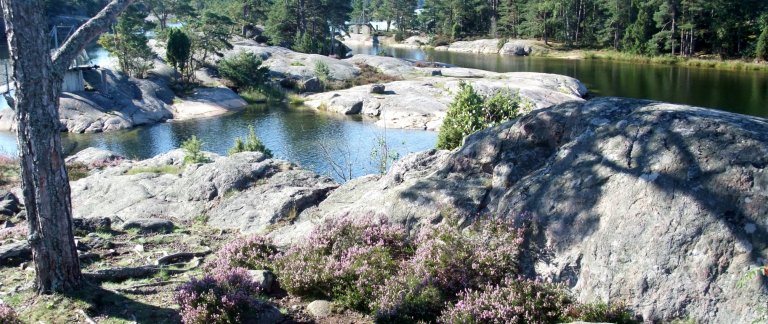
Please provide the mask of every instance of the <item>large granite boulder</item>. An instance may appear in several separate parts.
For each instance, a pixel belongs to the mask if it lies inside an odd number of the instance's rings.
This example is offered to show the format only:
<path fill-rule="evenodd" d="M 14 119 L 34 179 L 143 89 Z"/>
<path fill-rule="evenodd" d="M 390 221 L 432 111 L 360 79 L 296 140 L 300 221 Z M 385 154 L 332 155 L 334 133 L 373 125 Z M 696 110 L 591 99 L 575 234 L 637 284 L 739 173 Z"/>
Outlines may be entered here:
<path fill-rule="evenodd" d="M 75 217 L 89 218 L 98 217 L 110 217 L 126 222 L 139 222 L 145 218 L 154 218 L 190 220 L 200 215 L 207 215 L 212 224 L 225 228 L 236 228 L 249 232 L 262 232 L 276 225 L 287 224 L 305 209 L 314 206 L 338 185 L 330 179 L 299 169 L 289 162 L 265 158 L 262 153 L 246 152 L 227 157 L 207 154 L 213 162 L 205 164 L 195 164 L 184 166 L 182 162 L 184 154 L 180 149 L 147 160 L 141 161 L 126 161 L 116 166 L 93 172 L 90 176 L 72 183 L 72 203 Z"/>
<path fill-rule="evenodd" d="M 262 59 L 264 66 L 268 67 L 272 76 L 280 78 L 286 78 L 298 80 L 306 80 L 317 77 L 322 77 L 316 74 L 316 66 L 321 63 L 328 67 L 329 72 L 328 79 L 341 81 L 352 79 L 360 73 L 359 69 L 353 64 L 344 60 L 339 60 L 326 56 L 314 54 L 307 54 L 296 52 L 282 47 L 274 46 L 267 46 L 260 44 L 253 40 L 244 40 L 233 43 L 233 48 L 225 53 L 225 57 L 230 57 L 238 54 L 242 52 L 248 52 L 256 54 Z"/>
<path fill-rule="evenodd" d="M 92 76 L 86 79 L 93 79 L 93 86 L 99 91 L 88 91 L 66 92 L 61 94 L 59 111 L 61 130 L 76 133 L 90 133 L 114 131 L 133 127 L 161 122 L 173 117 L 171 106 L 174 94 L 161 78 L 139 79 L 129 78 L 124 74 L 105 69 L 97 76 Z M 0 130 L 10 131 L 15 130 L 14 111 L 10 109 L 0 110 Z M 85 74 L 97 73 L 92 71 Z"/>
<path fill-rule="evenodd" d="M 384 84 L 387 91 L 383 94 L 372 94 L 369 86 L 360 86 L 338 91 L 334 91 L 307 96 L 305 105 L 314 108 L 347 115 L 356 114 L 377 118 L 377 125 L 389 128 L 396 128 L 438 130 L 441 125 L 449 106 L 462 83 L 469 83 L 482 95 L 489 96 L 503 89 L 507 89 L 519 94 L 526 102 L 531 104 L 533 109 L 538 109 L 569 101 L 582 101 L 587 92 L 586 87 L 578 80 L 565 76 L 549 74 L 520 72 L 516 73 L 497 73 L 471 69 L 457 68 L 440 68 L 443 77 L 424 77 L 411 80 L 397 81 Z"/>
<path fill-rule="evenodd" d="M 546 52 L 546 47 L 538 41 L 514 39 L 506 41 L 498 39 L 481 39 L 472 41 L 458 41 L 445 46 L 439 46 L 434 49 L 438 51 L 446 51 L 462 53 L 489 54 L 511 55 L 518 56 L 527 56 L 532 54 Z"/>
<path fill-rule="evenodd" d="M 624 302 L 646 321 L 666 321 L 684 317 L 699 322 L 724 323 L 748 323 L 755 319 L 768 296 L 763 280 L 751 281 L 741 289 L 736 284 L 749 268 L 764 264 L 768 250 L 768 120 L 701 108 L 630 99 L 600 98 L 585 102 L 573 101 L 539 111 L 473 135 L 458 150 L 425 152 L 403 158 L 387 175 L 360 178 L 344 184 L 319 205 L 300 214 L 295 223 L 270 234 L 282 245 L 297 241 L 324 219 L 345 215 L 387 218 L 417 231 L 424 224 L 439 222 L 447 215 L 459 216 L 466 223 L 478 215 L 513 217 L 532 223 L 527 250 L 520 264 L 524 275 L 565 283 L 581 302 Z"/>

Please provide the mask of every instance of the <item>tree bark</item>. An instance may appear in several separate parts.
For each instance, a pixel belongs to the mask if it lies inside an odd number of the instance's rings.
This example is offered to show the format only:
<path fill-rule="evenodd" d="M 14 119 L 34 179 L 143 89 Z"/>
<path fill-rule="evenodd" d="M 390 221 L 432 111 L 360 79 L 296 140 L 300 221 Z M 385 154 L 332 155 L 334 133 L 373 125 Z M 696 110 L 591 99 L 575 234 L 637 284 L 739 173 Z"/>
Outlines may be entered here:
<path fill-rule="evenodd" d="M 61 93 L 63 76 L 71 63 L 84 46 L 105 31 L 113 19 L 133 0 L 114 0 L 101 12 L 82 26 L 51 56 L 44 8 L 42 0 L 1 0 L 8 38 L 10 56 L 14 66 L 15 106 L 17 129 L 17 138 L 21 163 L 21 176 L 29 227 L 29 239 L 36 271 L 35 285 L 39 293 L 63 292 L 79 287 L 82 277 L 72 229 L 72 215 L 69 182 L 61 148 L 59 113 L 59 97 Z"/>

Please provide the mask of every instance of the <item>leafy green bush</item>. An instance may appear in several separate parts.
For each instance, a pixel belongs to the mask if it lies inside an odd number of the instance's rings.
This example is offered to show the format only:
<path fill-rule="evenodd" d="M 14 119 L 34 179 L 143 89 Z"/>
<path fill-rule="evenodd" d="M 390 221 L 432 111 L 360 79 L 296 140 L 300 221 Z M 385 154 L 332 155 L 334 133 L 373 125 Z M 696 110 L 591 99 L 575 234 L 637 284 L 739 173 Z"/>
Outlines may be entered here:
<path fill-rule="evenodd" d="M 206 157 L 202 151 L 203 142 L 194 135 L 188 139 L 181 144 L 181 148 L 185 151 L 186 155 L 184 159 L 185 164 L 207 163 L 211 161 Z"/>
<path fill-rule="evenodd" d="M 172 28 L 168 30 L 168 36 L 166 50 L 166 59 L 175 69 L 180 70 L 183 79 L 187 68 L 187 64 L 191 55 L 191 41 L 188 35 L 178 28 Z"/>
<path fill-rule="evenodd" d="M 330 77 L 330 70 L 327 64 L 321 61 L 317 61 L 315 64 L 314 71 L 316 76 L 322 81 L 328 81 Z"/>
<path fill-rule="evenodd" d="M 529 108 L 521 109 L 521 100 L 518 94 L 514 94 L 505 89 L 498 92 L 490 98 L 485 99 L 477 93 L 471 85 L 462 83 L 459 92 L 450 106 L 439 132 L 437 145 L 438 149 L 453 149 L 461 145 L 464 137 L 483 129 L 497 125 L 504 121 L 518 117 L 522 111 Z"/>
<path fill-rule="evenodd" d="M 756 46 L 756 57 L 758 61 L 768 61 L 768 14 L 765 14 L 761 19 L 763 27 Z"/>
<path fill-rule="evenodd" d="M 261 66 L 262 62 L 256 54 L 248 52 L 241 52 L 234 56 L 223 59 L 218 63 L 218 69 L 221 76 L 233 82 L 236 88 L 241 89 L 259 89 L 264 87 L 269 75 L 269 71 L 267 67 Z"/>
<path fill-rule="evenodd" d="M 254 127 L 251 125 L 249 128 L 249 134 L 244 141 L 240 138 L 236 138 L 234 146 L 228 151 L 228 154 L 231 155 L 242 152 L 260 152 L 264 154 L 268 159 L 273 157 L 272 153 L 261 141 L 256 135 Z"/>

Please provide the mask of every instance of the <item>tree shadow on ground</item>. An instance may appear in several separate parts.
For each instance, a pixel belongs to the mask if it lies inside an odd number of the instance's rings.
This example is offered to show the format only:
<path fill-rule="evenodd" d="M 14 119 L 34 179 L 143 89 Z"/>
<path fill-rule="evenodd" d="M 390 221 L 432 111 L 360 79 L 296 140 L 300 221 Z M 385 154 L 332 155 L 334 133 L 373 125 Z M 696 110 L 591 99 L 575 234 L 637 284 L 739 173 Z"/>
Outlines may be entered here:
<path fill-rule="evenodd" d="M 131 322 L 142 323 L 180 323 L 181 319 L 178 310 L 152 305 L 130 298 L 125 295 L 86 282 L 83 287 L 79 290 L 66 294 L 67 297 L 72 298 L 86 303 L 91 306 L 85 312 L 91 317 L 96 318 L 98 317 L 119 319 Z M 173 303 L 166 300 L 165 303 Z"/>

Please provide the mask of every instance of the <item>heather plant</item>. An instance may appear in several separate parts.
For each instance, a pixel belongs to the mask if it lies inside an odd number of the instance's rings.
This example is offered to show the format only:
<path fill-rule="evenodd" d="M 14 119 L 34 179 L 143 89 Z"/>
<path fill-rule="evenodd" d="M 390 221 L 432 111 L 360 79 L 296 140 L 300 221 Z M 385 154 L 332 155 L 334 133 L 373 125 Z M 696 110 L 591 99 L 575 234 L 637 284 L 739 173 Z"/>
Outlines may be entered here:
<path fill-rule="evenodd" d="M 626 323 L 638 323 L 632 314 L 627 308 L 625 304 L 621 303 L 608 304 L 604 303 L 592 303 L 590 304 L 574 304 L 567 308 L 566 313 L 566 320 L 573 321 L 596 322 L 603 322 L 623 324 Z"/>
<path fill-rule="evenodd" d="M 542 283 L 526 280 L 504 279 L 501 285 L 487 285 L 478 290 L 468 289 L 459 294 L 459 302 L 448 307 L 439 318 L 439 322 L 450 323 L 552 323 L 560 321 L 564 317 L 564 313 L 570 302 L 569 298 L 564 289 L 558 285 Z"/>
<path fill-rule="evenodd" d="M 208 266 L 209 269 L 219 269 L 223 270 L 233 268 L 242 268 L 254 270 L 272 270 L 272 263 L 274 258 L 278 253 L 277 248 L 273 245 L 271 241 L 259 235 L 253 235 L 246 237 L 237 239 L 230 242 L 221 247 L 213 261 Z"/>
<path fill-rule="evenodd" d="M 21 324 L 23 323 L 18 317 L 17 313 L 9 306 L 0 302 L 0 324 Z"/>
<path fill-rule="evenodd" d="M 517 273 L 520 246 L 523 242 L 523 228 L 516 228 L 511 221 L 494 219 L 478 221 L 462 231 L 454 224 L 445 223 L 423 231 L 416 240 L 417 248 L 413 257 L 402 264 L 401 275 L 390 279 L 378 288 L 376 300 L 373 305 L 378 320 L 395 322 L 410 321 L 431 321 L 440 314 L 445 302 L 455 300 L 457 294 L 466 289 L 476 289 L 484 285 L 501 282 L 504 278 Z"/>
<path fill-rule="evenodd" d="M 261 291 L 257 284 L 253 283 L 252 279 L 246 270 L 242 268 L 229 268 L 225 270 L 214 271 L 212 275 L 208 275 L 200 279 L 194 278 L 189 282 L 179 287 L 174 296 L 175 300 L 181 307 L 182 322 L 188 324 L 239 323 L 258 323 L 260 313 L 266 309 L 267 305 L 258 298 Z"/>
<path fill-rule="evenodd" d="M 20 225 L 8 228 L 0 229 L 0 241 L 8 239 L 15 239 L 20 240 L 25 238 L 28 234 L 28 227 L 24 224 Z"/>
<path fill-rule="evenodd" d="M 364 312 L 370 311 L 369 306 L 374 298 L 375 288 L 397 273 L 400 261 L 408 257 L 412 251 L 412 245 L 407 239 L 407 233 L 402 226 L 390 224 L 384 221 L 375 221 L 370 218 L 366 219 L 341 218 L 327 222 L 312 232 L 304 244 L 294 246 L 277 259 L 275 268 L 282 286 L 290 293 L 303 296 L 313 296 L 334 298 L 341 305 Z"/>

